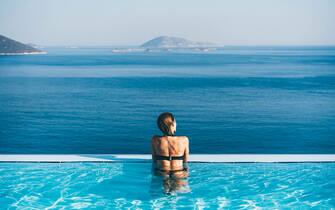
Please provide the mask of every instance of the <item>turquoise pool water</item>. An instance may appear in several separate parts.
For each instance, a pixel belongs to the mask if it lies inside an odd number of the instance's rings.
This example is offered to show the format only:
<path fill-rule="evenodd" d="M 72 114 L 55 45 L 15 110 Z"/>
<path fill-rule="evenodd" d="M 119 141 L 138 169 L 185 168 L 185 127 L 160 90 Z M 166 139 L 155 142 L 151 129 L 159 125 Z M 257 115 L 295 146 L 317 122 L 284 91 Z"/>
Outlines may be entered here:
<path fill-rule="evenodd" d="M 312 207 L 319 209 L 330 209 L 335 207 L 335 163 L 245 163 L 239 164 L 225 163 L 190 163 L 190 176 L 188 180 L 181 180 L 177 183 L 173 181 L 163 183 L 162 179 L 152 176 L 150 172 L 151 168 L 151 163 L 4 163 L 0 163 L 0 206 L 4 209 L 12 209 L 28 207 L 32 209 L 40 209 L 44 208 L 51 209 L 78 209 L 82 208 L 113 209 L 227 209 L 290 208 L 308 209 Z M 173 191 L 168 194 L 164 192 L 164 187 Z"/>

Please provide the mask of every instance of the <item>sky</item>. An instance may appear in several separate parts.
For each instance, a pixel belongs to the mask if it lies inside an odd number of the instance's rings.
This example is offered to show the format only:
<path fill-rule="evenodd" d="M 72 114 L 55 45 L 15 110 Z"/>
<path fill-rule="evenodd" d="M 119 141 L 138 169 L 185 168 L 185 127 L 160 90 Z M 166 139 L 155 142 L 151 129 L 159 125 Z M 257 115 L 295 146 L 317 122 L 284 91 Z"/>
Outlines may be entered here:
<path fill-rule="evenodd" d="M 34 43 L 40 45 L 138 45 L 148 40 L 161 35 L 177 36 L 196 41 L 207 41 L 223 45 L 335 45 L 335 0 L 255 0 L 251 1 L 241 0 L 110 0 L 0 0 L 0 34 L 25 43 Z"/>

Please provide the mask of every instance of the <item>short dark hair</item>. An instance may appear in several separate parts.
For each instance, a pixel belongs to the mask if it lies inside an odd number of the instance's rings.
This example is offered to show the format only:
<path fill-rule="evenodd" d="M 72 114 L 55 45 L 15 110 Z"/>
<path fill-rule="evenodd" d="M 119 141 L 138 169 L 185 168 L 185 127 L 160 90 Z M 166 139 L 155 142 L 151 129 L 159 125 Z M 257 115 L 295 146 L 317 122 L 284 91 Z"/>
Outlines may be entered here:
<path fill-rule="evenodd" d="M 171 132 L 171 127 L 175 121 L 175 118 L 172 113 L 166 112 L 162 113 L 161 113 L 157 119 L 157 124 L 158 128 L 162 131 L 164 135 L 172 136 L 175 134 Z"/>

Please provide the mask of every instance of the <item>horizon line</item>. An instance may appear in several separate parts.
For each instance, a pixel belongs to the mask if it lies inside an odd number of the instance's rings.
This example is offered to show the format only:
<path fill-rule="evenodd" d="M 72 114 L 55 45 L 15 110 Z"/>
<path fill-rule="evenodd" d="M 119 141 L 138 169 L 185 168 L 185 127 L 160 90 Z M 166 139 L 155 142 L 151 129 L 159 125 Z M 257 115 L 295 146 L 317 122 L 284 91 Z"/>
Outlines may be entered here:
<path fill-rule="evenodd" d="M 179 47 L 182 48 L 215 48 L 236 47 L 335 47 L 335 43 L 333 44 L 232 44 L 222 45 L 203 47 Z M 23 43 L 26 44 L 34 44 L 38 46 L 49 47 L 141 47 L 141 46 L 142 45 L 130 44 L 45 44 L 47 45 L 32 43 Z M 175 47 L 171 47 L 172 50 Z M 143 48 L 149 48 L 147 47 L 142 47 Z M 161 47 L 156 47 L 159 48 Z"/>

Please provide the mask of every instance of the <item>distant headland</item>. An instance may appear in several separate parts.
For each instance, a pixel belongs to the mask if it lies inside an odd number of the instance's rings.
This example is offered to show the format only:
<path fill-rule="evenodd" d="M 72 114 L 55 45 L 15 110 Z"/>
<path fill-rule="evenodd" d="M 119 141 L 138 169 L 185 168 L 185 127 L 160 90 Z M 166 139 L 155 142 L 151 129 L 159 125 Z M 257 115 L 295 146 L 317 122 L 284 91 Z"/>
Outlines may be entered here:
<path fill-rule="evenodd" d="M 36 54 L 46 54 L 46 52 L 31 46 L 27 44 L 24 44 L 9 38 L 4 36 L 0 35 L 0 55 L 17 55 Z"/>

